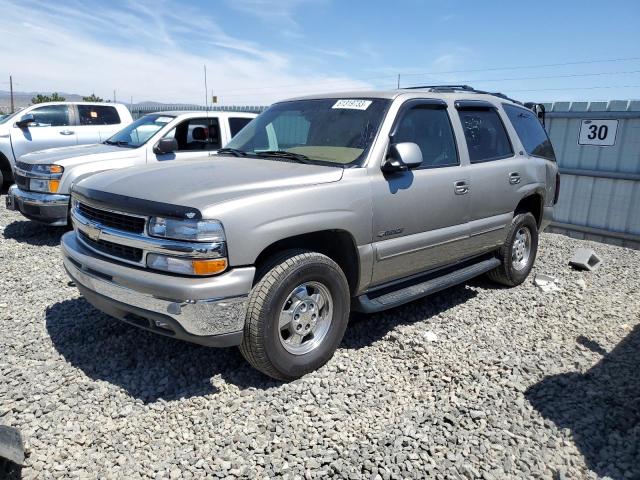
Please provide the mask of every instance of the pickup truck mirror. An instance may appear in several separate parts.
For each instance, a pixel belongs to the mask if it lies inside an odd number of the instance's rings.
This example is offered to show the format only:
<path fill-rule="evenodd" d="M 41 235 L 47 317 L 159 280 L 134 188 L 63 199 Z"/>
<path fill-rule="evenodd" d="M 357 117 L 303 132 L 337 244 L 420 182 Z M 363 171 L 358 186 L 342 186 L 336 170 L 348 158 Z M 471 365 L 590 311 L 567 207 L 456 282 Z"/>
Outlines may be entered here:
<path fill-rule="evenodd" d="M 161 138 L 156 144 L 153 148 L 153 152 L 160 155 L 163 154 L 168 154 L 173 153 L 178 150 L 179 146 L 177 140 L 174 138 Z"/>
<path fill-rule="evenodd" d="M 381 167 L 381 170 L 385 173 L 392 173 L 401 172 L 416 168 L 422 164 L 423 158 L 420 148 L 416 143 L 410 142 L 402 142 L 400 143 L 392 144 L 389 149 L 388 155 Z"/>
<path fill-rule="evenodd" d="M 16 122 L 16 126 L 21 129 L 28 128 L 30 124 L 35 123 L 35 119 L 33 115 L 31 114 L 27 114 L 23 116 L 22 116 L 20 120 Z"/>

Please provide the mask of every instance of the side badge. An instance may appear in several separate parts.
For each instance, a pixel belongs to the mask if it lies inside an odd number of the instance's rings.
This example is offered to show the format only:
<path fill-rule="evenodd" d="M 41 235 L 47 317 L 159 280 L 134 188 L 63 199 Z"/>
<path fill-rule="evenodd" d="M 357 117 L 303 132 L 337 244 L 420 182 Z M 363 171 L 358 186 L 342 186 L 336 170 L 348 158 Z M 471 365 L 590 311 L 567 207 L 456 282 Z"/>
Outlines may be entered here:
<path fill-rule="evenodd" d="M 382 231 L 377 234 L 378 237 L 385 237 L 397 235 L 401 234 L 404 230 L 404 228 L 398 228 L 392 230 Z"/>

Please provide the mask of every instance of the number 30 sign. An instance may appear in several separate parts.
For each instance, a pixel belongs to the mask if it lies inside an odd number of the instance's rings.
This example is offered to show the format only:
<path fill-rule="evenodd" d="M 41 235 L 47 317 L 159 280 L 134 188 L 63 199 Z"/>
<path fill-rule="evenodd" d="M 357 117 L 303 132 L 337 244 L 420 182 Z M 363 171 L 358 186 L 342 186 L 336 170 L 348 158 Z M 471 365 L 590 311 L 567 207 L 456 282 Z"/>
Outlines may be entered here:
<path fill-rule="evenodd" d="M 613 146 L 615 143 L 618 125 L 618 120 L 590 120 L 582 120 L 579 137 L 578 144 L 583 145 L 609 146 Z"/>

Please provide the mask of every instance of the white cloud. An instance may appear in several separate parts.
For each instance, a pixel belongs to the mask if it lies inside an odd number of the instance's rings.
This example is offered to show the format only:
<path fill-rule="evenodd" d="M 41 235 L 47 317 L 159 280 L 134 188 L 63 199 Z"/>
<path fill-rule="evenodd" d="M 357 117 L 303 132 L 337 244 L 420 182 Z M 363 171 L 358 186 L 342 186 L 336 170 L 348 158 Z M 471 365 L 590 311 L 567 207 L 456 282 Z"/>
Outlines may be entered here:
<path fill-rule="evenodd" d="M 269 25 L 274 29 L 285 35 L 292 36 L 301 36 L 299 25 L 295 18 L 295 13 L 302 7 L 322 2 L 324 0 L 230 0 L 228 3 L 232 8 L 255 17 Z"/>
<path fill-rule="evenodd" d="M 365 88 L 369 85 L 340 75 L 325 76 L 303 68 L 291 54 L 277 51 L 233 36 L 224 31 L 216 19 L 204 17 L 202 13 L 181 5 L 178 10 L 162 2 L 142 3 L 132 0 L 123 7 L 118 8 L 105 3 L 97 10 L 79 2 L 49 3 L 33 0 L 0 0 L 0 36 L 3 40 L 0 67 L 0 79 L 12 75 L 20 91 L 61 91 L 84 94 L 94 93 L 111 99 L 113 89 L 117 90 L 119 99 L 128 99 L 131 95 L 135 101 L 189 102 L 204 103 L 203 64 L 207 64 L 209 88 L 226 104 L 264 104 L 295 94 L 315 93 L 319 90 Z"/>

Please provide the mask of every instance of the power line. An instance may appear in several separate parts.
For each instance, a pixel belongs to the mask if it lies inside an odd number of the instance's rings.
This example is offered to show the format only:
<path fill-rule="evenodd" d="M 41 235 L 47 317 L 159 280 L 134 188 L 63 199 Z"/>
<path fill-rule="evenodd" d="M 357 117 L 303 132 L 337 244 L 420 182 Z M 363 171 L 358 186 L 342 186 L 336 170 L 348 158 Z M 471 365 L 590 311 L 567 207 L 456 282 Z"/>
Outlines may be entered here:
<path fill-rule="evenodd" d="M 456 81 L 458 83 L 474 83 L 497 82 L 507 81 L 526 80 L 553 79 L 558 78 L 571 78 L 597 76 L 616 75 L 624 75 L 639 74 L 640 70 L 633 70 L 629 71 L 607 72 L 598 72 L 582 74 L 549 75 L 541 76 L 514 77 L 506 78 L 478 79 L 468 79 Z M 225 94 L 224 97 L 249 97 L 263 94 L 258 92 L 253 94 Z M 286 92 L 290 94 L 302 93 L 308 91 L 308 88 L 306 88 Z M 360 87 L 356 88 L 352 88 L 353 91 L 361 91 L 370 90 L 370 87 Z"/>
<path fill-rule="evenodd" d="M 417 73 L 406 73 L 400 72 L 402 77 L 411 76 L 434 76 L 459 73 L 471 73 L 491 71 L 502 71 L 541 68 L 547 68 L 563 66 L 570 66 L 591 64 L 621 62 L 640 60 L 640 57 L 624 57 L 626 58 L 605 59 L 544 64 L 530 65 L 524 65 L 508 67 L 492 67 L 477 69 L 455 70 Z M 357 77 L 352 79 L 338 80 L 327 80 L 304 84 L 307 88 L 314 85 L 341 84 L 350 83 L 354 81 L 367 81 L 385 79 L 390 81 L 397 80 L 397 74 L 371 77 Z M 231 90 L 226 93 L 230 93 L 252 91 L 263 91 L 288 88 L 293 87 L 301 87 L 302 83 L 264 87 L 248 87 L 241 90 Z"/>

